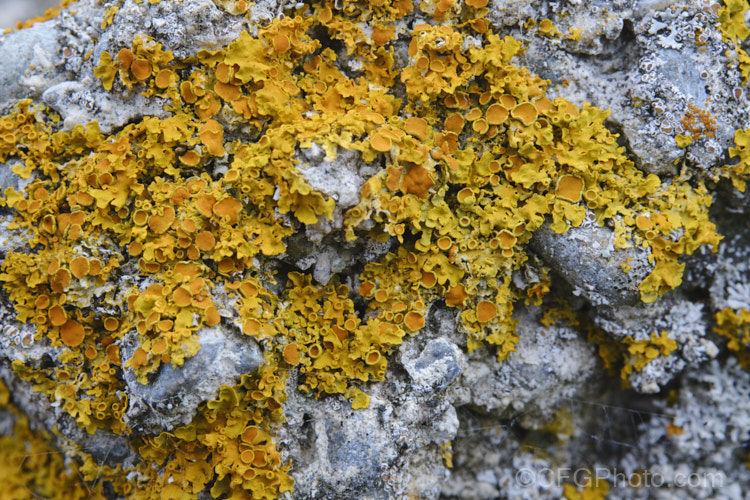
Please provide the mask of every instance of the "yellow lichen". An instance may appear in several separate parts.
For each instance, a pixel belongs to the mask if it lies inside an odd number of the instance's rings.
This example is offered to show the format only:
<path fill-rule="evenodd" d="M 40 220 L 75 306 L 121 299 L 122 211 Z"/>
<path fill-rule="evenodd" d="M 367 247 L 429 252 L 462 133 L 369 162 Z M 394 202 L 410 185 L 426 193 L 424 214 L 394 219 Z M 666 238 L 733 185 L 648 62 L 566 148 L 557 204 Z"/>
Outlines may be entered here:
<path fill-rule="evenodd" d="M 738 158 L 738 161 L 733 165 L 727 165 L 722 168 L 722 173 L 731 180 L 733 184 L 739 191 L 744 192 L 746 187 L 746 181 L 750 174 L 750 127 L 749 129 L 736 131 L 734 136 L 735 146 L 729 148 L 729 154 L 731 158 Z"/>
<path fill-rule="evenodd" d="M 662 331 L 660 335 L 652 333 L 649 340 L 635 341 L 629 337 L 625 339 L 629 355 L 621 372 L 621 377 L 624 379 L 634 371 L 641 371 L 644 366 L 659 356 L 666 356 L 677 349 L 677 343 L 668 337 L 667 332 Z"/>
<path fill-rule="evenodd" d="M 76 347 L 82 343 L 85 335 L 85 330 L 78 322 L 68 319 L 60 328 L 60 337 L 64 344 L 70 347 Z"/>
<path fill-rule="evenodd" d="M 736 58 L 739 62 L 738 66 L 741 72 L 743 85 L 747 83 L 750 75 L 750 56 L 742 49 L 740 45 L 750 34 L 750 30 L 745 23 L 745 16 L 747 11 L 750 10 L 750 5 L 747 0 L 722 0 L 722 4 L 718 11 L 718 18 L 719 26 L 724 42 L 731 46 L 736 53 Z"/>
<path fill-rule="evenodd" d="M 430 20 L 402 33 L 396 22 L 416 7 L 410 2 L 346 4 L 342 9 L 316 3 L 238 38 L 225 47 L 180 60 L 152 39 L 137 37 L 113 56 L 103 51 L 95 73 L 106 90 L 123 87 L 170 102 L 161 118 L 148 116 L 103 135 L 96 122 L 61 132 L 58 117 L 48 108 L 23 101 L 0 121 L 0 161 L 15 160 L 14 173 L 28 180 L 23 192 L 5 189 L 5 203 L 18 213 L 14 225 L 27 231 L 33 253 L 9 252 L 0 278 L 21 322 L 36 322 L 36 339 L 44 339 L 64 351 L 57 366 L 38 370 L 16 361 L 13 370 L 69 413 L 90 433 L 100 428 L 129 433 L 122 416 L 128 403 L 121 371 L 131 369 L 142 384 L 165 363 L 178 366 L 200 349 L 197 331 L 224 321 L 263 343 L 267 363 L 204 405 L 193 423 L 159 435 L 139 437 L 138 481 L 130 485 L 122 471 L 103 470 L 121 495 L 130 487 L 148 496 L 195 495 L 210 483 L 212 494 L 272 499 L 291 488 L 291 481 L 271 439 L 272 423 L 280 422 L 287 370 L 299 371 L 299 390 L 313 395 L 340 394 L 355 408 L 367 407 L 366 382 L 384 379 L 391 349 L 425 326 L 431 305 L 440 301 L 459 310 L 459 328 L 466 336 L 469 351 L 492 345 L 500 361 L 511 355 L 518 340 L 512 311 L 517 300 L 538 304 L 551 287 L 547 276 L 523 290 L 511 277 L 529 259 L 524 246 L 547 219 L 559 234 L 583 223 L 587 207 L 600 223 L 613 223 L 616 247 L 649 246 L 654 270 L 639 286 L 646 302 L 680 285 L 684 256 L 720 241 L 707 217 L 711 198 L 702 182 L 682 175 L 666 183 L 637 169 L 604 125 L 608 112 L 545 96 L 547 82 L 510 62 L 523 50 L 519 41 L 492 33 L 484 16 L 486 0 L 459 3 L 426 0 L 418 6 Z M 315 284 L 308 273 L 289 272 L 276 278 L 264 271 L 267 258 L 284 254 L 288 236 L 333 215 L 337 201 L 312 187 L 297 167 L 297 151 L 316 144 L 332 159 L 342 150 L 356 151 L 370 165 L 385 165 L 363 185 L 359 203 L 345 213 L 343 232 L 347 239 L 393 239 L 393 251 L 363 268 L 357 292 L 334 277 L 325 285 Z M 144 284 L 121 292 L 104 315 L 68 298 L 84 288 L 113 282 L 123 271 L 138 268 Z M 630 367 L 636 368 L 656 350 L 663 356 L 673 347 L 661 336 L 645 344 L 629 343 Z M 338 43 L 362 66 L 362 76 L 353 77 L 339 68 L 338 54 L 310 36 L 314 32 Z M 747 167 L 746 134 L 738 132 L 732 154 L 741 160 L 724 174 L 739 183 Z M 624 348 L 589 331 L 608 367 L 625 358 Z M 393 40 L 408 37 L 408 65 L 397 68 Z M 120 347 L 130 331 L 138 344 L 121 366 Z M 106 253 L 81 255 L 97 241 L 112 241 Z M 433 21 L 460 14 L 472 20 L 451 26 Z M 248 3 L 235 1 L 230 9 L 237 15 L 247 13 Z M 560 36 L 546 19 L 538 30 Z M 478 32 L 484 44 L 465 43 Z M 218 303 L 216 288 L 230 297 Z"/>
<path fill-rule="evenodd" d="M 727 347 L 731 350 L 735 352 L 743 368 L 750 371 L 750 311 L 743 309 L 735 310 L 728 308 L 724 308 L 715 314 L 716 325 L 714 329 L 715 332 L 728 340 Z"/>
<path fill-rule="evenodd" d="M 588 472 L 584 477 L 587 481 L 583 484 L 577 484 L 575 485 L 568 483 L 563 484 L 563 497 L 568 500 L 605 500 L 610 490 L 610 484 L 606 479 L 599 477 L 593 472 Z"/>
<path fill-rule="evenodd" d="M 745 13 L 750 7 L 747 0 L 722 0 L 723 4 L 718 11 L 718 16 L 723 39 L 728 43 L 738 43 L 744 40 L 750 35 L 750 31 L 745 23 Z"/>
<path fill-rule="evenodd" d="M 0 409 L 11 414 L 15 421 L 13 425 L 13 434 L 0 436 L 0 479 L 3 485 L 3 498 L 13 499 L 39 498 L 80 500 L 89 499 L 105 499 L 101 481 L 97 484 L 87 484 L 82 477 L 82 468 L 78 463 L 69 460 L 56 448 L 50 444 L 51 436 L 30 427 L 28 418 L 13 406 L 10 391 L 0 379 Z"/>
<path fill-rule="evenodd" d="M 553 22 L 549 19 L 544 19 L 538 23 L 538 28 L 540 33 L 544 36 L 552 38 L 557 38 L 561 37 L 560 31 L 554 26 Z"/>

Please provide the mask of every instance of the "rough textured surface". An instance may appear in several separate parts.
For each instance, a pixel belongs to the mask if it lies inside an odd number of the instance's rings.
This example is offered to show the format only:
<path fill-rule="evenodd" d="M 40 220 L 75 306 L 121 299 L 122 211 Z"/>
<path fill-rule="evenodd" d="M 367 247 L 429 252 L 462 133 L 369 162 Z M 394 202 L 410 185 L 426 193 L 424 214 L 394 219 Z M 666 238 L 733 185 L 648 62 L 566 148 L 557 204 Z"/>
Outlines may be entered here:
<path fill-rule="evenodd" d="M 47 20 L 0 36 L 0 282 L 0 474 L 12 495 L 69 498 L 326 498 L 330 499 L 659 498 L 742 498 L 750 481 L 748 447 L 750 443 L 750 202 L 743 185 L 750 175 L 747 35 L 748 2 L 625 0 L 606 2 L 515 0 L 356 2 L 78 0 Z"/>
<path fill-rule="evenodd" d="M 24 21 L 35 16 L 40 15 L 47 9 L 57 6 L 59 2 L 52 0 L 31 0 L 23 2 L 19 2 L 12 0 L 1 0 L 0 7 L 3 11 L 3 17 L 0 25 L 0 29 L 5 29 L 15 27 L 16 23 Z"/>
<path fill-rule="evenodd" d="M 475 352 L 471 354 L 457 384 L 451 389 L 460 404 L 467 404 L 486 412 L 500 416 L 523 415 L 524 424 L 533 428 L 552 418 L 557 410 L 565 405 L 568 399 L 574 397 L 583 397 L 586 391 L 596 386 L 595 377 L 598 369 L 593 346 L 585 341 L 575 330 L 563 325 L 545 326 L 539 323 L 541 312 L 538 308 L 516 311 L 517 330 L 521 339 L 516 347 L 517 352 L 504 362 L 493 362 L 488 353 Z"/>
<path fill-rule="evenodd" d="M 615 250 L 614 245 L 614 232 L 609 228 L 597 226 L 594 218 L 590 217 L 583 225 L 572 229 L 562 236 L 553 231 L 548 225 L 541 228 L 535 233 L 530 243 L 531 248 L 556 272 L 565 278 L 574 288 L 573 293 L 578 296 L 582 296 L 594 305 L 606 307 L 612 305 L 620 307 L 641 304 L 638 286 L 653 269 L 648 260 L 648 250 L 632 248 Z M 622 265 L 629 265 L 632 269 L 626 274 L 622 272 Z"/>
<path fill-rule="evenodd" d="M 130 427 L 140 432 L 157 433 L 163 430 L 171 430 L 176 426 L 189 424 L 194 417 L 199 406 L 205 401 L 214 397 L 222 384 L 231 383 L 239 378 L 241 374 L 255 372 L 264 362 L 262 353 L 256 343 L 245 340 L 240 341 L 239 334 L 225 331 L 220 328 L 207 328 L 199 332 L 200 351 L 178 368 L 167 365 L 145 385 L 138 382 L 132 372 L 124 374 L 130 398 L 126 418 Z M 132 354 L 123 349 L 124 359 L 129 359 Z"/>

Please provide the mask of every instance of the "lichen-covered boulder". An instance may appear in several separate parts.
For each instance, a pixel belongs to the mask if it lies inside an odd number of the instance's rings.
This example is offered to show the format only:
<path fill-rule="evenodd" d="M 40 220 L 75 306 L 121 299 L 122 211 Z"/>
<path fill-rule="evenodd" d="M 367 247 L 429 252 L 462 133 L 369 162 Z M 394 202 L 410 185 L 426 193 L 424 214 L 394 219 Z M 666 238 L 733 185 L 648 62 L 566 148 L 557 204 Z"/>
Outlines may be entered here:
<path fill-rule="evenodd" d="M 747 479 L 747 420 L 726 411 L 750 405 L 745 369 L 750 365 L 750 301 L 745 184 L 750 174 L 747 86 L 750 58 L 746 52 L 748 1 L 639 1 L 397 0 L 284 2 L 280 0 L 66 0 L 61 7 L 0 36 L 0 471 L 10 497 L 109 498 L 539 498 L 668 497 L 676 487 L 684 498 L 736 498 Z M 670 491 L 634 488 L 601 471 L 663 475 Z M 721 487 L 679 482 L 684 473 L 720 473 Z M 564 470 L 600 471 L 581 482 Z"/>

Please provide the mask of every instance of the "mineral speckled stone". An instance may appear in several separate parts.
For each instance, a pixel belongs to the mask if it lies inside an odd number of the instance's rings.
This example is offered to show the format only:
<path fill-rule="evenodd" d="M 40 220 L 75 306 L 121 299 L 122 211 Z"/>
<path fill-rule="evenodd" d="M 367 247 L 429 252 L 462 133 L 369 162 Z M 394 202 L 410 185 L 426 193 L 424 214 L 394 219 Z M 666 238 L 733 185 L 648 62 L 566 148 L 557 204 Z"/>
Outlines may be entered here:
<path fill-rule="evenodd" d="M 750 481 L 748 446 L 750 442 L 750 284 L 747 180 L 750 176 L 748 1 L 351 0 L 65 0 L 60 6 L 0 34 L 0 468 L 4 498 L 493 499 L 742 498 Z"/>

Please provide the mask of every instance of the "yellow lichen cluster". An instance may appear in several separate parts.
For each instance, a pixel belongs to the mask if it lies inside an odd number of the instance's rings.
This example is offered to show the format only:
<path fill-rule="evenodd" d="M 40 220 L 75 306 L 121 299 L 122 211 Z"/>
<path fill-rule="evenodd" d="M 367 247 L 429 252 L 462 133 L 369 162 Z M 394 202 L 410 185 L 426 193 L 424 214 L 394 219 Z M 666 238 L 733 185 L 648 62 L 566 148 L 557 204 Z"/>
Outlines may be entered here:
<path fill-rule="evenodd" d="M 586 483 L 582 485 L 574 485 L 566 482 L 563 487 L 563 497 L 569 500 L 602 500 L 606 499 L 610 489 L 610 485 L 608 481 L 602 478 L 596 476 L 594 471 L 586 475 Z"/>
<path fill-rule="evenodd" d="M 148 84 L 151 90 L 143 95 L 153 95 L 161 90 L 170 89 L 168 97 L 173 98 L 177 97 L 176 90 L 173 84 L 176 80 L 175 69 L 180 69 L 179 65 L 171 68 L 166 67 L 174 58 L 171 52 L 162 50 L 162 45 L 137 36 L 134 40 L 131 48 L 123 48 L 116 54 L 116 60 L 112 60 L 112 56 L 106 50 L 101 54 L 99 64 L 94 72 L 96 77 L 100 78 L 105 89 L 111 90 L 117 75 L 121 81 L 128 89 L 141 82 Z"/>
<path fill-rule="evenodd" d="M 635 372 L 641 371 L 646 365 L 660 357 L 667 356 L 676 350 L 678 346 L 676 342 L 668 336 L 667 332 L 663 331 L 659 334 L 653 332 L 647 340 L 636 341 L 631 337 L 626 337 L 622 342 L 618 342 L 608 336 L 606 332 L 594 325 L 584 312 L 572 310 L 567 302 L 557 301 L 556 305 L 546 307 L 540 319 L 540 323 L 545 326 L 552 326 L 560 322 L 586 334 L 589 342 L 596 346 L 606 372 L 611 376 L 619 375 L 623 387 L 630 387 L 629 376 Z"/>
<path fill-rule="evenodd" d="M 713 330 L 718 334 L 728 339 L 727 347 L 736 353 L 738 359 L 742 367 L 747 370 L 750 370 L 750 311 L 743 309 L 736 310 L 729 308 L 725 308 L 715 313 L 715 319 L 716 325 Z"/>
<path fill-rule="evenodd" d="M 726 165 L 721 168 L 722 174 L 730 179 L 735 187 L 740 191 L 744 193 L 746 186 L 746 182 L 750 174 L 750 128 L 736 131 L 734 137 L 735 146 L 729 148 L 729 154 L 731 158 L 739 158 L 733 165 Z"/>
<path fill-rule="evenodd" d="M 719 28 L 722 34 L 723 41 L 733 47 L 736 52 L 736 56 L 738 63 L 738 67 L 742 76 L 742 81 L 743 85 L 747 83 L 750 75 L 750 55 L 739 46 L 750 34 L 750 30 L 745 23 L 745 14 L 750 9 L 750 5 L 747 0 L 722 0 L 723 5 L 719 8 L 718 13 Z M 729 51 L 726 56 L 731 57 Z"/>
<path fill-rule="evenodd" d="M 453 457 L 454 455 L 452 443 L 451 441 L 447 441 L 441 445 L 442 452 L 441 457 L 447 468 L 453 468 Z"/>
<path fill-rule="evenodd" d="M 403 319 L 393 318 L 389 321 L 372 320 L 362 321 L 355 312 L 348 287 L 330 284 L 323 289 L 313 286 L 310 276 L 290 272 L 286 310 L 280 314 L 279 329 L 290 341 L 283 349 L 283 357 L 290 365 L 298 367 L 301 373 L 306 374 L 305 383 L 299 387 L 305 392 L 343 393 L 352 400 L 352 408 L 368 407 L 369 399 L 362 391 L 351 386 L 351 380 L 367 381 L 371 379 L 383 380 L 387 364 L 386 355 L 391 347 L 400 343 L 405 331 L 401 324 L 409 325 L 410 316 L 405 303 L 399 313 Z M 424 324 L 423 319 L 419 326 L 412 325 L 411 331 L 416 331 Z"/>
<path fill-rule="evenodd" d="M 269 422 L 278 424 L 282 421 L 281 406 L 285 399 L 284 387 L 286 376 L 278 374 L 276 367 L 280 362 L 278 354 L 270 354 L 258 373 L 243 376 L 237 386 L 221 386 L 217 399 L 208 402 L 199 409 L 199 416 L 191 424 L 151 437 L 141 439 L 137 444 L 138 451 L 143 460 L 136 468 L 139 478 L 136 482 L 129 481 L 120 474 L 113 474 L 113 481 L 118 489 L 131 498 L 194 498 L 208 486 L 214 499 L 224 494 L 229 498 L 273 499 L 292 488 L 293 481 L 287 473 L 291 465 L 282 465 L 280 455 L 273 442 Z"/>
<path fill-rule="evenodd" d="M 361 203 L 347 213 L 348 237 L 354 238 L 362 221 L 376 221 L 388 235 L 403 241 L 402 249 L 367 267 L 363 276 L 381 294 L 389 294 L 387 287 L 411 294 L 414 303 L 443 299 L 447 305 L 460 307 L 471 351 L 484 341 L 501 346 L 499 359 L 511 352 L 516 340 L 511 316 L 513 304 L 524 292 L 514 289 L 508 276 L 527 259 L 523 246 L 549 215 L 554 230 L 561 233 L 581 224 L 588 208 L 601 223 L 608 219 L 614 222 L 617 248 L 638 245 L 649 247 L 655 269 L 640 286 L 642 299 L 648 303 L 680 284 L 683 267 L 678 260 L 704 244 L 716 245 L 720 241 L 706 215 L 711 198 L 701 184 L 695 189 L 683 177 L 665 185 L 654 175 L 645 176 L 626 159 L 615 139 L 602 125 L 607 113 L 586 105 L 582 109 L 562 99 L 551 101 L 544 96 L 545 82 L 510 64 L 510 59 L 521 50 L 517 42 L 487 33 L 485 46 L 462 50 L 464 35 L 452 26 L 416 25 L 409 50 L 413 64 L 402 71 L 408 99 L 402 115 L 391 118 L 370 135 L 370 151 L 362 151 L 366 160 L 382 154 L 387 167 L 364 185 Z M 368 273 L 377 268 L 401 270 L 393 274 L 378 271 L 378 277 L 370 279 Z M 382 310 L 381 304 L 371 303 L 371 309 Z M 429 286 L 424 286 L 422 275 L 426 273 Z"/>
<path fill-rule="evenodd" d="M 634 371 L 641 371 L 645 365 L 660 356 L 667 356 L 677 349 L 677 343 L 673 340 L 669 338 L 667 332 L 663 331 L 658 335 L 655 333 L 651 333 L 649 340 L 636 341 L 630 337 L 625 338 L 628 354 L 625 360 L 625 364 L 621 372 L 621 377 L 624 379 Z"/>
<path fill-rule="evenodd" d="M 483 18 L 486 2 L 423 1 L 419 8 L 430 18 L 407 33 L 398 21 L 415 8 L 411 1 L 314 2 L 250 35 L 246 32 L 224 48 L 181 60 L 146 36 L 137 37 L 127 46 L 102 53 L 95 73 L 106 90 L 132 89 L 167 101 L 168 117 L 147 117 L 104 135 L 95 122 L 61 132 L 59 115 L 25 100 L 0 121 L 0 160 L 29 183 L 22 192 L 6 188 L 4 202 L 18 213 L 15 225 L 27 234 L 30 251 L 7 254 L 0 277 L 21 322 L 34 322 L 37 334 L 21 341 L 25 347 L 37 342 L 61 350 L 54 367 L 36 369 L 18 360 L 13 369 L 92 432 L 101 427 L 128 434 L 122 416 L 128 404 L 120 370 L 132 370 L 143 384 L 163 363 L 178 366 L 198 351 L 200 329 L 223 324 L 263 343 L 267 364 L 202 407 L 193 424 L 143 440 L 136 482 L 125 480 L 126 471 L 110 471 L 117 491 L 138 497 L 170 497 L 180 488 L 192 496 L 211 483 L 212 493 L 271 499 L 292 486 L 270 438 L 284 399 L 285 369 L 303 373 L 302 392 L 344 394 L 356 409 L 369 404 L 360 383 L 385 377 L 389 349 L 425 326 L 429 308 L 436 300 L 458 309 L 470 351 L 491 343 L 502 361 L 516 348 L 513 306 L 520 299 L 538 303 L 549 288 L 548 279 L 520 290 L 510 276 L 528 261 L 524 246 L 546 219 L 559 234 L 582 224 L 588 211 L 614 226 L 616 248 L 639 245 L 649 248 L 654 270 L 641 285 L 641 297 L 649 303 L 681 283 L 680 257 L 719 240 L 707 216 L 711 198 L 703 185 L 681 177 L 666 183 L 635 168 L 604 124 L 608 112 L 544 96 L 547 82 L 510 63 L 523 48 L 513 38 L 494 35 Z M 342 237 L 398 241 L 398 249 L 364 267 L 356 293 L 337 280 L 317 286 L 306 273 L 288 272 L 279 288 L 262 264 L 286 251 L 285 237 L 334 214 L 335 200 L 314 189 L 296 167 L 298 149 L 319 145 L 332 160 L 340 149 L 356 150 L 367 163 L 383 162 L 385 167 L 363 185 L 360 203 L 346 212 Z M 311 34 L 339 42 L 361 70 L 353 76 L 339 68 L 339 55 Z M 395 65 L 396 39 L 410 38 L 408 66 Z M 133 354 L 124 360 L 119 348 L 128 334 L 138 339 Z M 126 289 L 115 288 L 120 275 L 138 275 Z M 483 34 L 484 45 L 467 44 L 468 34 Z M 230 12 L 245 14 L 247 2 L 232 2 Z M 543 20 L 539 29 L 557 37 L 553 26 Z M 363 313 L 354 308 L 355 298 L 367 305 Z M 228 293 L 229 303 L 215 298 Z M 100 291 L 92 305 L 90 292 Z"/>
<path fill-rule="evenodd" d="M 198 494 L 207 489 L 213 497 L 259 499 L 274 499 L 292 488 L 293 481 L 288 473 L 290 464 L 282 465 L 280 455 L 272 440 L 272 428 L 284 422 L 280 404 L 285 400 L 284 387 L 286 376 L 277 374 L 276 367 L 280 362 L 277 354 L 270 354 L 265 365 L 256 373 L 242 376 L 237 386 L 221 386 L 216 399 L 207 402 L 199 408 L 199 415 L 189 424 L 155 436 L 145 436 L 134 439 L 133 445 L 142 459 L 134 468 L 123 470 L 121 466 L 113 467 L 97 463 L 83 450 L 71 443 L 62 445 L 66 454 L 78 460 L 80 464 L 74 462 L 75 471 L 62 471 L 62 454 L 48 446 L 29 463 L 39 467 L 34 476 L 19 476 L 17 481 L 24 481 L 28 488 L 46 487 L 62 482 L 60 496 L 48 489 L 39 489 L 45 498 L 102 498 L 101 485 L 108 482 L 116 494 L 130 499 L 174 499 L 198 498 Z M 15 451 L 22 440 L 31 438 L 31 433 L 16 429 L 19 442 L 13 441 Z M 41 447 L 42 439 L 30 442 Z M 11 454 L 10 459 L 19 461 L 19 457 Z"/>
<path fill-rule="evenodd" d="M 542 431 L 553 434 L 555 438 L 562 441 L 569 440 L 574 437 L 576 426 L 575 416 L 569 407 L 564 407 L 556 411 L 553 420 L 541 427 Z"/>
<path fill-rule="evenodd" d="M 539 33 L 544 36 L 551 38 L 561 38 L 562 34 L 553 23 L 550 19 L 542 19 L 538 25 Z M 571 32 L 571 36 L 575 38 L 575 34 Z"/>
<path fill-rule="evenodd" d="M 14 419 L 13 434 L 0 436 L 0 480 L 3 486 L 2 498 L 9 500 L 25 500 L 29 498 L 42 498 L 60 500 L 104 499 L 102 492 L 102 484 L 90 485 L 83 482 L 78 465 L 67 460 L 65 456 L 50 443 L 50 436 L 31 430 L 28 418 L 13 405 L 8 387 L 0 379 L 0 412 L 6 414 L 4 418 Z"/>

